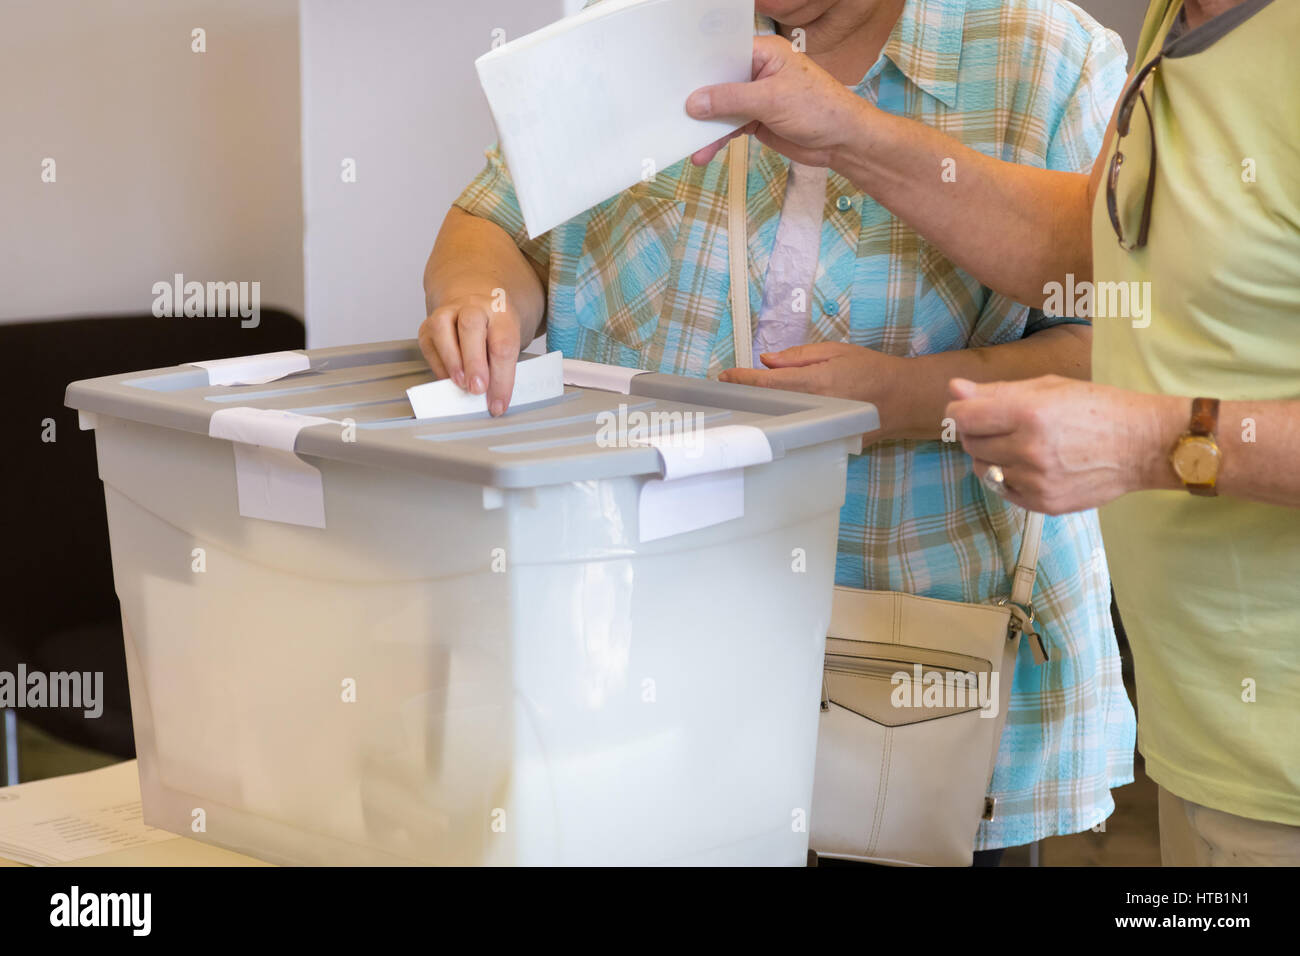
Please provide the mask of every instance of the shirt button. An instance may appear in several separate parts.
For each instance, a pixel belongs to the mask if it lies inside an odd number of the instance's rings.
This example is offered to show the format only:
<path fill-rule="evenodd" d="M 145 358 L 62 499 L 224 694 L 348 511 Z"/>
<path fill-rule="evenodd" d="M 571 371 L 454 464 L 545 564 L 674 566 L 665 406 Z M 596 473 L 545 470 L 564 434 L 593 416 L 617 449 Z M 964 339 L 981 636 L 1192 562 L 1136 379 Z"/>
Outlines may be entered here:
<path fill-rule="evenodd" d="M 837 315 L 839 310 L 838 303 L 834 301 L 828 301 L 823 304 L 822 309 L 825 314 L 831 316 Z"/>
<path fill-rule="evenodd" d="M 836 207 L 840 212 L 845 212 L 852 208 L 852 200 L 847 196 L 841 195 L 836 201 Z"/>

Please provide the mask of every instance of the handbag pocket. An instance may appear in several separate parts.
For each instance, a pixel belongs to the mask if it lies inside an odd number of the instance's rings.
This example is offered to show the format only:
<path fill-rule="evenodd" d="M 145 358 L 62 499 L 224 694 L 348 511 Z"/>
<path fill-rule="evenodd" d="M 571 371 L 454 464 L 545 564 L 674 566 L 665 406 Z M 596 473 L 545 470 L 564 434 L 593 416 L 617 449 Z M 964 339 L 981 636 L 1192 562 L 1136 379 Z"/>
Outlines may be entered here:
<path fill-rule="evenodd" d="M 992 662 L 970 655 L 917 647 L 827 638 L 822 709 L 831 703 L 883 726 L 897 727 L 989 708 L 998 689 L 992 682 Z"/>

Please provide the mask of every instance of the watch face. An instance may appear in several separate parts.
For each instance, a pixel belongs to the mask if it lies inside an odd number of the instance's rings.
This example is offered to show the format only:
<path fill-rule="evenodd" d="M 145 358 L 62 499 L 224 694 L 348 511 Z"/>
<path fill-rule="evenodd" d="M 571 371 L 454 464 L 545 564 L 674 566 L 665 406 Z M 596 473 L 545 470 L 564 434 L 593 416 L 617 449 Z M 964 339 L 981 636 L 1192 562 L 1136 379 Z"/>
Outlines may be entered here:
<path fill-rule="evenodd" d="M 1220 453 L 1216 443 L 1211 438 L 1200 436 L 1191 436 L 1182 440 L 1172 456 L 1173 467 L 1181 480 L 1188 484 L 1213 484 L 1217 478 L 1220 461 Z"/>

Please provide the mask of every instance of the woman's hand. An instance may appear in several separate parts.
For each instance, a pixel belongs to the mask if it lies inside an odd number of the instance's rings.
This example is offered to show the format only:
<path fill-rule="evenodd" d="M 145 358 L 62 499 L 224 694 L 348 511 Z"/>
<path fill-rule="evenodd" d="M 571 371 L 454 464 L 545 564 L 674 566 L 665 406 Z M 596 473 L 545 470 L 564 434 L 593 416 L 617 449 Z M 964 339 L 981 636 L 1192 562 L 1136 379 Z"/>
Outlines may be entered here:
<path fill-rule="evenodd" d="M 546 272 L 522 253 L 509 233 L 496 224 L 451 206 L 425 268 L 426 317 L 417 336 L 421 351 L 435 374 L 474 394 L 486 394 L 489 412 L 496 417 L 506 412 L 513 390 L 516 364 L 522 343 L 530 342 L 542 323 L 546 304 Z"/>
<path fill-rule="evenodd" d="M 823 342 L 793 347 L 776 353 L 762 353 L 760 359 L 767 368 L 761 369 L 732 368 L 721 373 L 719 380 L 730 383 L 773 388 L 866 401 L 879 401 L 882 392 L 888 390 L 899 370 L 899 364 L 906 360 L 847 343 Z"/>
<path fill-rule="evenodd" d="M 848 343 L 824 342 L 793 347 L 776 353 L 763 353 L 760 358 L 766 368 L 758 369 L 732 368 L 721 373 L 720 380 L 729 383 L 781 389 L 871 402 L 877 406 L 882 424 L 896 424 L 902 419 L 897 407 L 906 402 L 901 393 L 900 384 L 904 380 L 908 359 L 888 355 Z M 872 442 L 904 436 L 884 427 L 863 437 L 865 441 Z"/>
<path fill-rule="evenodd" d="M 973 471 L 982 477 L 991 465 L 1001 466 L 1005 480 L 1005 497 L 1017 505 L 1052 515 L 1095 508 L 1127 493 L 1145 488 L 1178 487 L 1166 460 L 1168 422 L 1179 414 L 1179 398 L 1149 395 L 1051 375 L 1029 380 L 978 385 L 965 379 L 952 379 L 948 388 L 954 400 L 947 407 L 947 416 L 953 420 L 964 449 L 973 457 Z"/>
<path fill-rule="evenodd" d="M 796 161 L 812 166 L 833 167 L 837 149 L 845 144 L 850 128 L 863 122 L 861 112 L 872 108 L 805 55 L 794 51 L 788 40 L 778 36 L 761 36 L 754 40 L 753 75 L 751 82 L 715 85 L 695 91 L 687 100 L 686 111 L 695 119 L 733 118 L 747 121 L 745 126 L 692 155 L 697 166 L 707 164 L 732 137 L 753 133 L 761 142 Z"/>
<path fill-rule="evenodd" d="M 461 388 L 473 394 L 486 394 L 490 413 L 495 417 L 505 412 L 513 391 L 516 364 L 521 350 L 521 321 L 505 296 L 488 294 L 462 295 L 448 299 L 432 310 L 419 329 L 418 340 L 422 353 L 438 378 L 450 378 Z"/>

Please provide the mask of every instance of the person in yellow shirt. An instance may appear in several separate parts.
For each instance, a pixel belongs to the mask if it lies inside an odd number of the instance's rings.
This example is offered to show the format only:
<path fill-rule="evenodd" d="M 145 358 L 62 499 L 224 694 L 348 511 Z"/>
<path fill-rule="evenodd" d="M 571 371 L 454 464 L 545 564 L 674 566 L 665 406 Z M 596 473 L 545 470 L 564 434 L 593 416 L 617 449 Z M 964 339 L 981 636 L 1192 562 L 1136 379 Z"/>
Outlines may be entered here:
<path fill-rule="evenodd" d="M 1114 584 L 1136 661 L 1140 749 L 1160 792 L 1162 858 L 1167 865 L 1300 865 L 1300 143 L 1300 63 L 1294 56 L 1300 5 L 1289 0 L 1153 0 L 1136 51 L 1134 69 L 1091 177 L 1017 166 L 968 151 L 939 131 L 849 100 L 813 64 L 776 40 L 759 41 L 753 81 L 698 90 L 687 106 L 695 117 L 734 117 L 763 142 L 802 162 L 829 166 L 852 180 L 988 287 L 1045 311 L 1093 320 L 1092 383 L 1048 376 L 1019 382 L 952 380 L 947 411 L 978 475 L 1013 503 L 1054 515 L 1098 507 Z M 845 395 L 870 361 L 845 344 L 833 354 L 779 354 L 766 369 L 729 371 L 724 380 Z M 697 154 L 705 162 L 720 144 Z"/>

